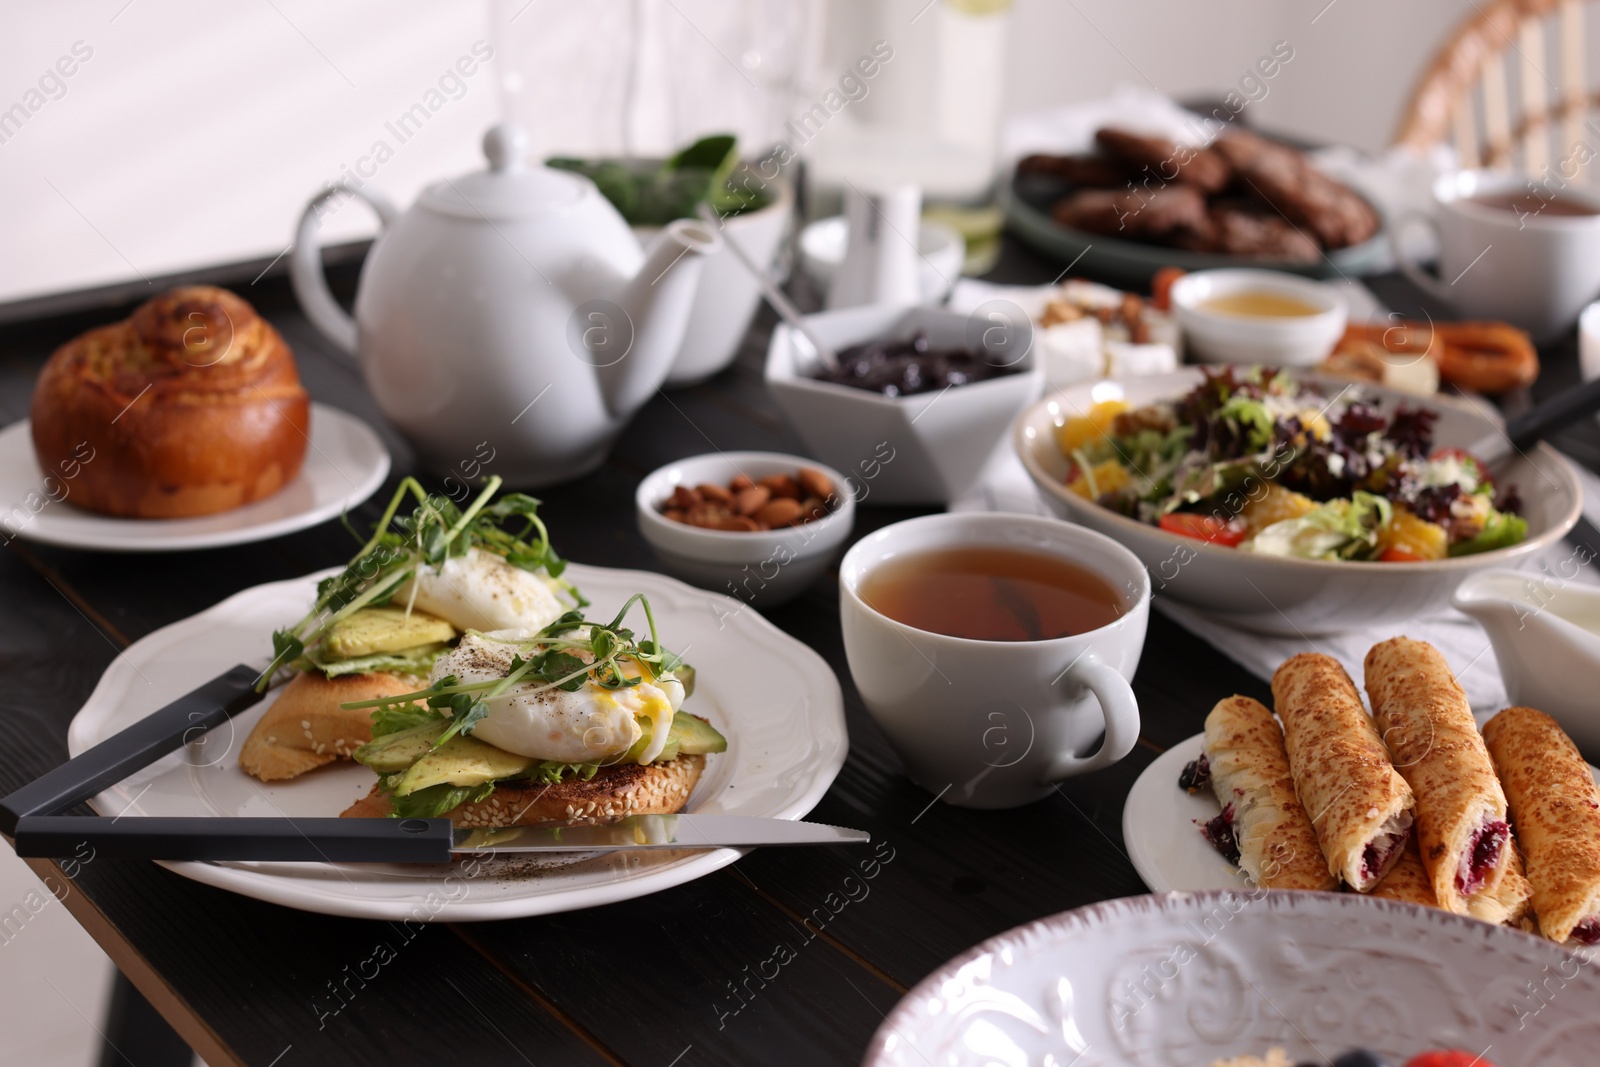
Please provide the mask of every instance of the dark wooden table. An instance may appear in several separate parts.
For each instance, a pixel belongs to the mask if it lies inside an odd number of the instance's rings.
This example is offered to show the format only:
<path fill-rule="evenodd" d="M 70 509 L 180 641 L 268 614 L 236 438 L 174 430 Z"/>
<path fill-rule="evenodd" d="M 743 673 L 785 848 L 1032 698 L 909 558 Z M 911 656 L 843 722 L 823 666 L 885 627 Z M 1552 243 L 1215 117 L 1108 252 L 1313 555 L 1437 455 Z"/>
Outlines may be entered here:
<path fill-rule="evenodd" d="M 759 850 L 716 874 L 643 899 L 555 916 L 485 924 L 440 924 L 421 929 L 302 913 L 193 883 L 148 863 L 97 860 L 68 877 L 55 863 L 31 863 L 144 996 L 211 1065 L 602 1063 L 663 1066 L 854 1063 L 898 997 L 946 959 L 1011 926 L 1084 904 L 1146 891 L 1123 850 L 1120 822 L 1124 798 L 1135 777 L 1165 748 L 1197 732 L 1212 702 L 1234 691 L 1266 698 L 1267 685 L 1156 612 L 1135 685 L 1143 722 L 1138 746 L 1116 766 L 1067 781 L 1050 798 L 1018 811 L 981 813 L 944 805 L 903 777 L 899 762 L 861 704 L 844 664 L 835 584 L 827 579 L 768 617 L 832 663 L 843 685 L 851 744 L 849 759 L 812 818 L 867 829 L 880 844 L 875 865 L 861 849 Z M 66 759 L 66 725 L 120 648 L 244 588 L 340 563 L 354 550 L 350 536 L 335 523 L 252 546 L 164 555 L 95 554 L 10 542 L 0 554 L 0 707 L 7 741 L 0 749 L 0 792 L 7 792 Z M 605 467 L 578 483 L 540 492 L 559 550 L 585 564 L 657 569 L 632 520 L 632 489 L 655 466 L 715 448 L 803 451 L 763 389 L 760 369 L 771 321 L 760 318 L 732 368 L 705 384 L 655 397 L 629 427 Z M 284 281 L 268 280 L 240 289 L 289 339 L 312 397 L 359 415 L 381 431 L 396 461 L 377 502 L 413 467 L 409 450 L 385 425 L 353 366 L 331 351 L 300 315 Z M 0 329 L 0 424 L 26 417 L 34 376 L 52 348 L 87 328 L 126 315 L 124 307 Z M 1060 269 L 1009 246 L 995 281 L 1046 282 Z M 1576 380 L 1571 339 L 1548 354 L 1545 390 Z M 855 537 L 925 510 L 868 506 L 860 509 Z M 1390 305 L 1415 313 L 1416 293 L 1394 278 L 1374 285 Z M 1597 451 L 1590 428 L 1566 443 L 1592 463 Z M 371 501 L 353 516 L 361 527 L 380 509 Z M 354 277 L 347 269 L 335 278 L 347 297 Z"/>

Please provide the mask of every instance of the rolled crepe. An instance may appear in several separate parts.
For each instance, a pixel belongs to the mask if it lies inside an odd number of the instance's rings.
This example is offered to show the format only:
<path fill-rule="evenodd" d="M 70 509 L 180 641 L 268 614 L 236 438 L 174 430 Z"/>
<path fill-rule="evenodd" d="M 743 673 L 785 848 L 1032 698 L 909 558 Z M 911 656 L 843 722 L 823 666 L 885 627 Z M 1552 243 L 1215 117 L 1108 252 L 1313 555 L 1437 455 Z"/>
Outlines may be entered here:
<path fill-rule="evenodd" d="M 1471 914 L 1470 899 L 1499 888 L 1510 835 L 1505 797 L 1465 695 L 1441 653 L 1427 643 L 1398 636 L 1374 646 L 1365 657 L 1365 683 L 1374 719 L 1394 765 L 1415 795 L 1415 830 L 1422 862 L 1429 874 L 1439 907 L 1458 914 Z"/>
<path fill-rule="evenodd" d="M 1220 818 L 1230 826 L 1239 866 L 1253 885 L 1269 888 L 1334 890 L 1339 883 L 1329 872 L 1311 822 L 1296 795 L 1280 727 L 1270 711 L 1256 700 L 1241 695 L 1222 699 L 1207 716 L 1205 727 L 1205 750 L 1210 769 L 1212 789 L 1223 808 Z M 1215 845 L 1219 836 L 1208 830 Z"/>
<path fill-rule="evenodd" d="M 1600 943 L 1600 792 L 1576 746 L 1550 717 L 1529 707 L 1511 707 L 1499 713 L 1484 726 L 1484 738 L 1507 797 L 1511 818 L 1526 859 L 1527 877 L 1533 888 L 1533 903 L 1542 935 L 1556 942 Z"/>
<path fill-rule="evenodd" d="M 1532 918 L 1534 889 L 1525 876 L 1523 864 L 1514 841 L 1507 845 L 1503 874 L 1494 890 L 1484 890 L 1468 900 L 1470 916 L 1486 922 L 1521 927 L 1535 933 Z"/>
<path fill-rule="evenodd" d="M 1385 876 L 1369 893 L 1371 897 L 1398 901 L 1437 908 L 1438 904 L 1428 872 L 1413 841 L 1408 841 L 1394 864 Z"/>
<path fill-rule="evenodd" d="M 1275 671 L 1272 684 L 1277 714 L 1283 724 L 1286 749 L 1297 794 L 1311 820 L 1330 872 L 1361 893 L 1370 891 L 1397 861 L 1411 828 L 1414 799 L 1411 789 L 1390 763 L 1388 754 L 1349 677 L 1337 661 L 1322 654 L 1303 653 L 1290 658 Z"/>
<path fill-rule="evenodd" d="M 1472 917 L 1497 925 L 1521 925 L 1531 911 L 1532 887 L 1523 876 L 1521 862 L 1514 846 L 1507 848 L 1503 875 L 1496 888 L 1475 894 L 1470 903 Z M 1430 875 L 1414 839 L 1407 843 L 1396 863 L 1369 896 L 1439 908 Z"/>

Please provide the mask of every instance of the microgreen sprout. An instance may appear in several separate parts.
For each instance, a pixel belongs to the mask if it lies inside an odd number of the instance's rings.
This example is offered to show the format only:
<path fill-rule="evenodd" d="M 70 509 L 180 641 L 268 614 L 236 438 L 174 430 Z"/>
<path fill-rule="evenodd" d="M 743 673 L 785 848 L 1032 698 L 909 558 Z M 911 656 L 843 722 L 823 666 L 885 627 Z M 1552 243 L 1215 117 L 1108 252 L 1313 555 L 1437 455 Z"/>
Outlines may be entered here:
<path fill-rule="evenodd" d="M 444 676 L 425 689 L 399 695 L 340 704 L 345 710 L 375 709 L 375 719 L 413 722 L 417 700 L 452 722 L 433 744 L 437 747 L 458 734 L 468 734 L 487 712 L 487 701 L 510 691 L 516 685 L 530 685 L 523 695 L 531 696 L 552 690 L 575 692 L 589 681 L 604 689 L 616 690 L 638 686 L 644 675 L 629 676 L 621 660 L 633 660 L 658 677 L 681 668 L 684 659 L 662 647 L 649 601 L 642 593 L 632 596 L 607 626 L 586 620 L 580 611 L 569 611 L 530 637 L 510 638 L 479 634 L 484 639 L 518 646 L 506 677 L 462 684 L 454 675 Z M 636 601 L 643 608 L 650 636 L 640 641 L 622 623 Z"/>
<path fill-rule="evenodd" d="M 263 691 L 277 671 L 298 659 L 338 622 L 365 607 L 385 605 L 422 567 L 439 568 L 448 558 L 463 556 L 473 547 L 498 555 L 514 566 L 559 580 L 566 565 L 551 546 L 547 528 L 537 514 L 540 501 L 522 493 L 510 493 L 490 503 L 503 481 L 495 475 L 464 510 L 446 498 L 427 494 L 417 480 L 408 476 L 401 482 L 370 537 L 341 573 L 319 582 L 317 599 L 311 610 L 295 624 L 273 634 L 273 660 L 257 680 L 256 690 Z M 565 590 L 581 607 L 588 603 L 570 582 L 560 581 Z M 408 496 L 415 498 L 416 506 L 408 516 L 399 513 Z"/>

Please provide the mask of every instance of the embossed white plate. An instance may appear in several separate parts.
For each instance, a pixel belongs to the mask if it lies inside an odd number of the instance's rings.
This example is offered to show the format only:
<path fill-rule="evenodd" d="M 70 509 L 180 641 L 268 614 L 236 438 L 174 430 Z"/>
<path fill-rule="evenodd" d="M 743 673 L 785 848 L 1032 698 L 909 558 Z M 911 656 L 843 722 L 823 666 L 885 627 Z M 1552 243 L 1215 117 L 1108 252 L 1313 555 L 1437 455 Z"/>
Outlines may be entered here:
<path fill-rule="evenodd" d="M 179 519 L 126 519 L 97 514 L 71 505 L 71 480 L 47 479 L 35 460 L 28 419 L 0 430 L 0 514 L 0 536 L 94 551 L 163 552 L 223 546 L 264 540 L 313 526 L 359 505 L 376 491 L 390 470 L 390 456 L 376 433 L 358 417 L 321 403 L 312 403 L 308 449 L 299 475 L 279 492 L 257 502 L 217 514 Z"/>
<path fill-rule="evenodd" d="M 573 565 L 565 573 L 594 603 L 591 614 L 609 617 L 636 591 L 648 595 L 664 644 L 688 657 L 697 669 L 696 690 L 685 707 L 710 719 L 728 739 L 728 752 L 711 756 L 686 811 L 798 819 L 814 807 L 843 765 L 847 740 L 840 688 L 832 669 L 817 654 L 736 601 L 657 574 Z M 535 863 L 508 859 L 437 867 L 288 863 L 166 863 L 168 868 L 186 877 L 274 903 L 330 914 L 390 920 L 489 920 L 558 912 L 634 898 L 705 875 L 738 859 L 738 849 L 708 851 L 616 853 Z M 119 654 L 70 726 L 68 744 L 73 756 L 239 662 L 263 665 L 270 654 L 270 632 L 301 617 L 324 573 L 247 589 L 206 611 L 150 634 Z M 238 747 L 273 699 L 271 693 L 262 704 L 96 797 L 91 804 L 102 815 L 335 816 L 372 788 L 374 775 L 357 764 L 340 762 L 285 782 L 265 784 L 243 773 L 237 762 Z"/>
<path fill-rule="evenodd" d="M 1203 1067 L 1218 1058 L 1284 1047 L 1292 1060 L 1325 1063 L 1353 1047 L 1368 1047 L 1397 1064 L 1427 1048 L 1460 1048 L 1500 1067 L 1544 1067 L 1592 1063 L 1600 1043 L 1600 978 L 1591 962 L 1532 936 L 1433 909 L 1351 895 L 1290 891 L 1210 892 L 1124 898 L 1069 911 L 1001 934 L 953 960 L 914 987 L 879 1028 L 864 1060 L 865 1067 L 954 1067 L 1003 1064 L 1074 1067 Z"/>
<path fill-rule="evenodd" d="M 1124 843 L 1133 866 L 1153 892 L 1250 888 L 1240 870 L 1217 852 L 1203 836 L 1198 825 L 1220 814 L 1220 806 L 1209 788 L 1190 795 L 1177 785 L 1183 766 L 1199 757 L 1203 750 L 1204 734 L 1197 734 L 1165 751 L 1141 773 L 1126 798 L 1123 816 Z M 1600 782 L 1600 768 L 1590 765 L 1592 775 Z"/>

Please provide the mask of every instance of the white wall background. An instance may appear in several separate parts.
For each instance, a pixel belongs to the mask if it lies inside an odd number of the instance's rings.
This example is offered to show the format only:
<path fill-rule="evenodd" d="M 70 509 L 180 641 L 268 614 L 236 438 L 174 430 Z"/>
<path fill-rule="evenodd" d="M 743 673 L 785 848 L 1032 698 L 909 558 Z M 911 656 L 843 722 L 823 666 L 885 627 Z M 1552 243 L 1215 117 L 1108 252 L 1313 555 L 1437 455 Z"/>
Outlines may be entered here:
<path fill-rule="evenodd" d="M 650 152 L 699 132 L 697 125 L 740 127 L 750 139 L 777 125 L 782 96 L 818 61 L 823 0 L 480 0 L 447 4 L 414 0 L 243 0 L 225 5 L 192 0 L 97 0 L 80 4 L 10 5 L 0 12 L 0 108 L 43 102 L 0 146 L 0 303 L 69 289 L 151 277 L 200 265 L 278 255 L 305 198 L 386 140 L 395 153 L 369 180 L 404 204 L 426 180 L 475 167 L 479 135 L 507 107 L 530 126 L 539 149 L 589 151 L 632 146 Z M 1259 123 L 1373 150 L 1386 143 L 1413 78 L 1473 0 L 1232 0 L 1015 0 L 1003 106 L 1015 111 L 1103 95 L 1118 83 L 1147 84 L 1177 95 L 1224 91 L 1276 40 L 1291 41 L 1296 56 L 1253 112 Z M 495 57 L 448 92 L 420 134 L 400 145 L 384 125 L 421 100 L 478 40 L 496 47 Z M 27 95 L 78 41 L 92 50 L 55 99 Z M 349 207 L 324 224 L 330 240 L 362 235 L 373 226 L 361 208 Z M 631 113 L 625 107 L 635 39 L 642 41 Z"/>

